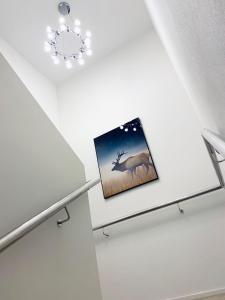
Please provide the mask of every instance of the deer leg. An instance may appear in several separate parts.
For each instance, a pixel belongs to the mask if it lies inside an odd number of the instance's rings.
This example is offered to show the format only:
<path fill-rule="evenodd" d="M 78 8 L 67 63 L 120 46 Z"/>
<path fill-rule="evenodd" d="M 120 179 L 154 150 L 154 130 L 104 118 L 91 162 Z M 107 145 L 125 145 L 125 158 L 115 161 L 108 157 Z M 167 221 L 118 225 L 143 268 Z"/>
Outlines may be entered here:
<path fill-rule="evenodd" d="M 131 179 L 133 179 L 133 176 L 132 169 L 129 169 L 129 172 L 131 176 Z"/>
<path fill-rule="evenodd" d="M 145 164 L 146 172 L 146 176 L 148 174 L 149 168 L 149 164 Z"/>
<path fill-rule="evenodd" d="M 130 171 L 131 173 L 132 181 L 134 177 L 134 170 L 133 167 Z"/>
<path fill-rule="evenodd" d="M 134 169 L 134 173 L 136 177 L 140 178 L 143 176 L 141 174 L 136 171 L 140 170 L 138 168 L 141 166 L 136 166 Z"/>

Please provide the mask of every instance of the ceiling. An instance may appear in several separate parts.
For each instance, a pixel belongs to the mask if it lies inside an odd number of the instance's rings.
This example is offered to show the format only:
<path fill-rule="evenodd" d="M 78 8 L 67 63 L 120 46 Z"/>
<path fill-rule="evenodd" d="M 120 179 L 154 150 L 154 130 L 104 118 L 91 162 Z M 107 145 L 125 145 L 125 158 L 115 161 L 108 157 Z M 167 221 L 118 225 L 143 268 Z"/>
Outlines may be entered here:
<path fill-rule="evenodd" d="M 178 0 L 146 0 L 155 26 L 186 89 L 201 121 L 203 126 L 217 132 L 225 137 L 225 0 L 186 0 L 182 1 Z"/>
<path fill-rule="evenodd" d="M 46 39 L 46 26 L 49 25 L 54 28 L 58 28 L 58 19 L 59 15 L 57 9 L 59 1 L 53 0 L 23 0 L 15 1 L 1 1 L 2 6 L 0 12 L 0 35 L 16 50 L 39 71 L 56 83 L 60 83 L 75 73 L 90 64 L 100 59 L 106 55 L 120 47 L 125 43 L 139 36 L 152 27 L 149 15 L 145 6 L 144 0 L 69 0 L 71 7 L 71 17 L 80 19 L 82 23 L 82 29 L 87 29 L 91 30 L 93 36 L 92 41 L 93 56 L 86 59 L 86 66 L 75 65 L 72 70 L 67 70 L 62 64 L 57 66 L 53 64 L 49 55 L 43 51 L 43 46 Z"/>

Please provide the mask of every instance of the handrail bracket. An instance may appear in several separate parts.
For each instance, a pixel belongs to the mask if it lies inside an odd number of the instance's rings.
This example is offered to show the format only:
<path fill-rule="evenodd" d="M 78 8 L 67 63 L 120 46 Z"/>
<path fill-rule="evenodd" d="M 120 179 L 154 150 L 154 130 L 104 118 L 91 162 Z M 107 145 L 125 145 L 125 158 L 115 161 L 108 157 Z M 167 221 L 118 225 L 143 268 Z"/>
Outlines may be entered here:
<path fill-rule="evenodd" d="M 61 219 L 57 220 L 57 224 L 60 228 L 64 222 L 65 223 L 69 221 L 71 217 L 70 216 L 67 206 L 65 206 L 64 209 L 66 213 L 67 217 L 65 219 Z"/>

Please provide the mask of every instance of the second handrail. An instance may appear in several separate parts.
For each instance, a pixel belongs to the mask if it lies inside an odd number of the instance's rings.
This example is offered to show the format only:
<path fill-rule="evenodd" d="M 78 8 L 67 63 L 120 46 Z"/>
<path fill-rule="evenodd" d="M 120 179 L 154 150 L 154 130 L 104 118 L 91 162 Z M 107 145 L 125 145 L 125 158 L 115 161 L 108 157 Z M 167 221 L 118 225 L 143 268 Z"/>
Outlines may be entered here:
<path fill-rule="evenodd" d="M 66 205 L 70 203 L 79 197 L 86 192 L 91 188 L 96 185 L 100 182 L 100 178 L 94 180 L 92 180 L 86 183 L 75 191 L 68 195 L 64 198 L 51 206 L 45 210 L 35 216 L 26 222 L 10 232 L 4 236 L 0 238 L 0 253 L 4 250 L 9 246 L 18 240 L 38 226 L 45 221 L 57 213 L 61 210 L 66 207 Z"/>

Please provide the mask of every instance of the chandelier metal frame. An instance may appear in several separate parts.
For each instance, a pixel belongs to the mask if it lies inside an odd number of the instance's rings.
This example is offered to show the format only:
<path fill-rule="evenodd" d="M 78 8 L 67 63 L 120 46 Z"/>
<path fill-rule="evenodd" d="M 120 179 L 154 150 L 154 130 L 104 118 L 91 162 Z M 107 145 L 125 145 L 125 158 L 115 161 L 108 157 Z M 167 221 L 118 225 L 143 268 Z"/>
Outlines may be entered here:
<path fill-rule="evenodd" d="M 55 30 L 48 26 L 47 29 L 47 35 L 48 39 L 45 43 L 45 51 L 50 53 L 54 63 L 58 65 L 62 59 L 65 63 L 65 64 L 68 69 L 72 68 L 72 62 L 77 61 L 80 65 L 84 65 L 84 55 L 90 56 L 92 55 L 92 51 L 90 47 L 91 45 L 91 31 L 86 31 L 85 35 L 82 35 L 80 26 L 80 22 L 77 18 L 74 22 L 74 27 L 70 26 L 71 25 L 66 24 L 66 20 L 63 16 L 69 15 L 70 11 L 70 7 L 68 3 L 64 2 L 60 2 L 58 6 L 58 12 L 62 15 L 59 19 L 60 24 L 59 29 Z M 77 50 L 72 52 L 68 54 L 63 52 L 59 47 L 59 39 L 62 38 L 64 33 L 69 33 L 79 40 L 80 45 Z"/>

